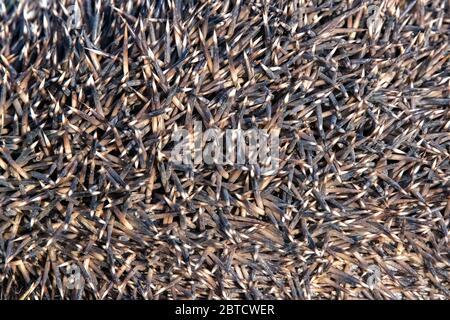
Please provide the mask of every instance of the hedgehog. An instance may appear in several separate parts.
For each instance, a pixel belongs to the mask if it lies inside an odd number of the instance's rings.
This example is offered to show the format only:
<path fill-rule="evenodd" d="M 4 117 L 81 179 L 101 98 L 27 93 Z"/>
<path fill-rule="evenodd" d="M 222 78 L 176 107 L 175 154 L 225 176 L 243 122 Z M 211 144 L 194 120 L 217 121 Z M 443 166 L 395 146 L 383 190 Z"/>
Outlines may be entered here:
<path fill-rule="evenodd" d="M 16 300 L 111 299 L 237 299 L 241 300 L 368 299 L 449 299 L 450 133 L 449 2 L 442 0 L 337 0 L 197 0 L 8 0 L 0 2 L 0 299 Z M 227 132 L 248 131 L 255 129 L 277 134 L 276 149 L 264 162 L 260 157 L 238 161 L 192 161 L 193 155 L 212 145 L 214 154 L 229 148 L 219 143 Z M 181 146 L 188 161 L 175 163 L 170 152 Z M 184 131 L 189 138 L 180 146 L 173 136 Z M 242 137 L 242 147 L 249 151 L 257 142 Z M 265 166 L 274 159 L 277 165 L 268 171 Z M 206 129 L 218 134 L 204 139 Z"/>

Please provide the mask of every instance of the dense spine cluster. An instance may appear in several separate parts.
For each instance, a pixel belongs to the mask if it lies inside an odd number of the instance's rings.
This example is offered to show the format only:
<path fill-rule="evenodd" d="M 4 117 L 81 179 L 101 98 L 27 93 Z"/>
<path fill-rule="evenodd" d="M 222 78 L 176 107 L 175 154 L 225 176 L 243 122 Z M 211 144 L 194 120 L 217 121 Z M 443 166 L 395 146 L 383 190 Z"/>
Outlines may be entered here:
<path fill-rule="evenodd" d="M 390 299 L 450 299 L 450 258 L 448 236 L 450 213 L 450 131 L 449 2 L 444 0 L 321 1 L 303 0 L 7 0 L 0 2 L 0 299 Z M 217 164 L 173 165 L 168 159 L 174 146 L 171 135 L 180 128 L 193 132 L 193 122 L 201 120 L 204 128 L 279 130 L 279 166 L 273 174 L 263 176 L 258 165 Z"/>

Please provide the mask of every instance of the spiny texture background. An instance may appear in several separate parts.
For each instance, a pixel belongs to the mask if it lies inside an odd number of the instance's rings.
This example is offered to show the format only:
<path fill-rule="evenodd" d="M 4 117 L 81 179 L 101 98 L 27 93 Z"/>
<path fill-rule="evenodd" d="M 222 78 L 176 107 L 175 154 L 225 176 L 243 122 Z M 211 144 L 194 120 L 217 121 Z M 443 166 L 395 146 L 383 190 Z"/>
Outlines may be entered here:
<path fill-rule="evenodd" d="M 295 299 L 445 299 L 450 297 L 448 232 L 450 215 L 449 10 L 447 0 L 324 1 L 176 1 L 80 1 L 79 14 L 73 1 L 1 1 L 0 7 L 0 299 L 131 299 L 225 298 L 248 299 L 272 298 Z M 170 166 L 171 134 L 177 127 L 192 130 L 194 120 L 202 120 L 205 128 L 280 128 L 280 167 L 273 176 L 261 176 L 259 166 L 197 165 L 193 168 Z M 80 286 L 70 286 L 69 266 L 81 271 Z"/>

